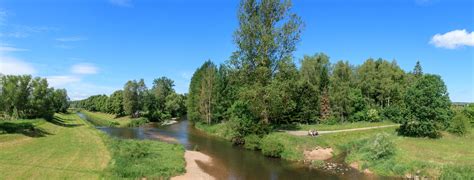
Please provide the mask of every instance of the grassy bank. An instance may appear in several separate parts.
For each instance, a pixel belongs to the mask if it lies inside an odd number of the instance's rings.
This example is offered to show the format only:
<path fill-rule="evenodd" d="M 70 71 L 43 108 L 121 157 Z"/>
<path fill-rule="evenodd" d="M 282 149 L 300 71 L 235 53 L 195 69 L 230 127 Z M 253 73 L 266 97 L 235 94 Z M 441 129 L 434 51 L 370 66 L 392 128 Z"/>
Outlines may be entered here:
<path fill-rule="evenodd" d="M 0 179 L 41 179 L 45 178 L 52 179 L 99 179 L 106 168 L 111 157 L 109 152 L 98 131 L 84 123 L 76 114 L 55 114 L 55 121 L 49 122 L 42 119 L 28 120 L 0 121 L 0 129 L 7 127 L 16 131 L 4 131 L 0 136 L 0 175 Z"/>
<path fill-rule="evenodd" d="M 149 121 L 145 118 L 132 118 L 129 116 L 125 116 L 116 118 L 115 116 L 116 115 L 99 112 L 92 112 L 83 110 L 79 111 L 84 114 L 93 121 L 93 123 L 100 126 L 121 127 L 135 127 L 139 126 L 148 122 Z"/>
<path fill-rule="evenodd" d="M 334 151 L 335 155 L 348 151 L 350 145 L 363 140 L 372 138 L 379 134 L 386 134 L 393 144 L 394 150 L 394 154 L 382 159 L 369 161 L 362 158 L 364 152 L 351 151 L 346 158 L 346 163 L 352 163 L 357 162 L 360 169 L 368 169 L 374 173 L 379 175 L 394 176 L 404 176 L 408 174 L 418 174 L 423 176 L 438 177 L 445 175 L 464 177 L 474 177 L 474 148 L 474 133 L 461 137 L 447 133 L 443 133 L 443 137 L 439 139 L 418 138 L 414 138 L 398 136 L 395 131 L 397 127 L 387 127 L 389 128 L 373 129 L 361 131 L 344 132 L 321 135 L 315 138 L 307 136 L 296 136 L 288 134 L 284 132 L 273 132 L 257 142 L 263 143 L 269 140 L 281 144 L 281 158 L 296 161 L 301 161 L 305 158 L 303 154 L 305 150 L 312 150 L 318 147 L 331 147 Z M 335 130 L 377 126 L 394 124 L 388 122 L 374 123 L 362 122 L 360 123 L 337 125 L 305 125 L 300 129 Z M 205 124 L 197 123 L 196 127 L 210 134 L 228 139 L 226 127 L 224 123 L 209 126 Z M 474 132 L 473 128 L 470 132 Z"/>
<path fill-rule="evenodd" d="M 89 123 L 81 119 L 75 114 L 56 114 L 54 120 L 48 121 L 43 119 L 6 121 L 0 120 L 0 175 L 0 179 L 116 179 L 123 178 L 138 179 L 143 177 L 150 178 L 167 178 L 181 174 L 185 171 L 184 148 L 180 145 L 174 145 L 156 141 L 120 140 L 112 138 L 97 130 Z"/>
<path fill-rule="evenodd" d="M 167 179 L 171 177 L 183 174 L 185 170 L 184 149 L 182 145 L 164 143 L 164 142 L 144 140 L 143 141 L 137 140 L 122 140 L 109 138 L 107 142 L 110 151 L 112 155 L 112 160 L 105 174 L 105 177 L 112 178 L 128 178 L 133 179 L 145 177 L 153 179 L 156 178 L 163 178 Z"/>

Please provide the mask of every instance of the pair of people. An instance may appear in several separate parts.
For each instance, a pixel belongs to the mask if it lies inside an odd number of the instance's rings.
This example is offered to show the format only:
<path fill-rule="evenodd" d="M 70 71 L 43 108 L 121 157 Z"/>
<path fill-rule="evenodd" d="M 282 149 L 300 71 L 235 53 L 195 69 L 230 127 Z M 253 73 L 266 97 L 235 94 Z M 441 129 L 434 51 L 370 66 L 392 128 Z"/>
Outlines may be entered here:
<path fill-rule="evenodd" d="M 312 137 L 319 135 L 319 133 L 315 130 L 309 130 L 308 135 L 310 136 L 314 136 Z"/>

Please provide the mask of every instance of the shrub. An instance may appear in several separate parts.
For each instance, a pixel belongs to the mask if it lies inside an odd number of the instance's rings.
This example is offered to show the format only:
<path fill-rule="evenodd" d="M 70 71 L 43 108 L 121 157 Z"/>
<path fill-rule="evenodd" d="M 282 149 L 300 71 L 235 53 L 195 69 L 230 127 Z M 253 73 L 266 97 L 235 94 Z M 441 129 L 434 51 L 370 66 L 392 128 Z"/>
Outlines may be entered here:
<path fill-rule="evenodd" d="M 231 130 L 227 134 L 231 137 L 231 141 L 235 144 L 244 144 L 244 137 L 250 134 L 264 135 L 269 133 L 271 129 L 268 124 L 258 122 L 257 118 L 253 116 L 249 108 L 247 103 L 241 101 L 237 101 L 231 106 L 230 111 L 231 117 L 228 123 L 228 130 Z"/>
<path fill-rule="evenodd" d="M 436 124 L 430 122 L 422 121 L 409 121 L 411 122 L 406 122 L 401 125 L 397 130 L 397 131 L 399 135 L 415 137 L 424 137 L 437 138 L 441 136 L 441 135 L 437 130 L 439 129 Z"/>
<path fill-rule="evenodd" d="M 403 121 L 403 116 L 402 112 L 405 110 L 403 110 L 398 106 L 397 106 L 393 105 L 395 106 L 390 106 L 385 108 L 381 111 L 381 115 L 383 119 L 389 120 L 396 123 L 402 123 Z"/>
<path fill-rule="evenodd" d="M 181 145 L 169 144 L 163 142 L 153 141 L 125 140 L 109 139 L 108 144 L 113 158 L 109 167 L 109 171 L 111 175 L 118 178 L 109 178 L 112 179 L 143 179 L 141 178 L 150 179 L 165 179 L 183 173 L 185 170 L 185 162 L 183 157 L 184 149 Z"/>
<path fill-rule="evenodd" d="M 448 132 L 462 136 L 468 133 L 470 128 L 470 123 L 467 117 L 462 113 L 457 113 L 455 117 L 451 120 L 448 130 Z"/>
<path fill-rule="evenodd" d="M 266 136 L 262 139 L 261 144 L 261 148 L 262 152 L 265 156 L 274 157 L 281 157 L 281 153 L 282 153 L 284 148 L 282 144 L 280 143 L 278 139 L 277 139 L 272 136 Z"/>
<path fill-rule="evenodd" d="M 451 104 L 446 87 L 440 76 L 434 75 L 424 75 L 408 88 L 404 96 L 404 100 L 407 108 L 405 119 L 409 120 L 402 125 L 398 130 L 399 134 L 408 136 L 423 137 L 439 137 L 440 133 L 438 131 L 449 126 L 449 121 L 452 117 Z"/>
<path fill-rule="evenodd" d="M 361 110 L 363 111 L 359 111 L 355 113 L 349 117 L 349 121 L 352 122 L 366 121 L 367 119 L 367 115 L 366 111 Z"/>
<path fill-rule="evenodd" d="M 140 118 L 136 119 L 132 119 L 130 123 L 129 122 L 128 127 L 138 127 L 145 124 L 149 122 L 150 121 L 146 118 Z"/>
<path fill-rule="evenodd" d="M 377 110 L 375 109 L 369 109 L 367 112 L 367 120 L 370 122 L 380 122 L 381 120 L 381 119 Z"/>
<path fill-rule="evenodd" d="M 254 134 L 249 134 L 251 135 L 247 135 L 244 139 L 245 142 L 244 147 L 247 149 L 252 150 L 256 150 L 260 149 L 260 143 L 261 139 L 258 135 Z"/>
<path fill-rule="evenodd" d="M 346 149 L 350 151 L 351 155 L 358 156 L 360 159 L 368 161 L 373 161 L 382 159 L 386 159 L 395 154 L 395 146 L 392 139 L 390 138 L 388 134 L 384 133 L 380 133 L 375 136 L 370 138 L 363 139 L 350 143 Z"/>

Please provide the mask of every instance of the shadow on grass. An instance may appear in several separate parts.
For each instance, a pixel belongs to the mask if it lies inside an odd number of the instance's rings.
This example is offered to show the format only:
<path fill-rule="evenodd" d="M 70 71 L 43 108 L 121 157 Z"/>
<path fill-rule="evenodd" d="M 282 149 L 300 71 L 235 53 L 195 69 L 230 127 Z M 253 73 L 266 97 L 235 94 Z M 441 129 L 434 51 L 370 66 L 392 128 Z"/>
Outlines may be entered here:
<path fill-rule="evenodd" d="M 9 134 L 18 133 L 31 137 L 43 137 L 47 135 L 51 135 L 52 134 L 48 132 L 34 126 L 33 123 L 29 122 L 14 123 L 8 122 L 2 122 L 4 123 L 0 123 L 0 134 L 5 133 Z"/>
<path fill-rule="evenodd" d="M 48 122 L 52 123 L 59 126 L 66 127 L 76 127 L 84 125 L 82 124 L 72 124 L 66 123 L 66 119 L 64 119 L 60 117 L 55 116 L 54 118 L 48 120 Z"/>

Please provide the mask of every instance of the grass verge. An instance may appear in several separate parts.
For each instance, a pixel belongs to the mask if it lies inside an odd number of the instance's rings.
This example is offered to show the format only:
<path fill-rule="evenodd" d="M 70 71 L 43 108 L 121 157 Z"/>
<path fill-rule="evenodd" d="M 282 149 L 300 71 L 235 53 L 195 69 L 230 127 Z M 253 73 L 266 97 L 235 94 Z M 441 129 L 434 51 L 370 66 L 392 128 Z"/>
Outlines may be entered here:
<path fill-rule="evenodd" d="M 27 120 L 0 121 L 0 126 L 5 127 L 6 124 L 10 127 L 17 125 L 15 131 L 4 131 L 0 136 L 0 175 L 0 179 L 99 179 L 107 166 L 110 159 L 110 155 L 98 131 L 84 123 L 76 114 L 55 114 L 55 119 L 49 122 L 43 119 Z M 41 136 L 31 135 L 31 132 L 37 135 L 40 131 Z"/>
<path fill-rule="evenodd" d="M 84 114 L 96 125 L 100 126 L 119 127 L 137 127 L 141 125 L 145 124 L 149 122 L 148 119 L 144 118 L 132 118 L 129 116 L 125 116 L 117 118 L 113 114 L 109 114 L 100 112 L 92 112 L 83 110 L 79 111 Z"/>

